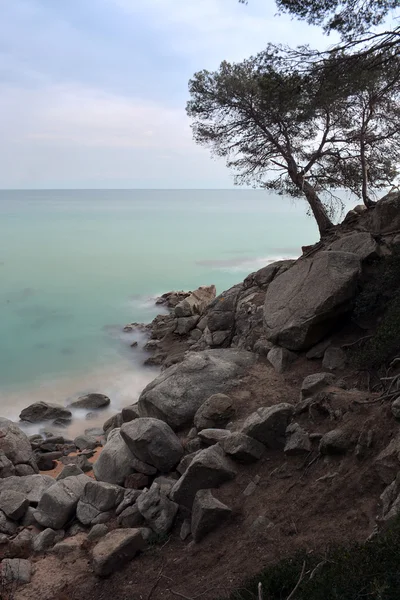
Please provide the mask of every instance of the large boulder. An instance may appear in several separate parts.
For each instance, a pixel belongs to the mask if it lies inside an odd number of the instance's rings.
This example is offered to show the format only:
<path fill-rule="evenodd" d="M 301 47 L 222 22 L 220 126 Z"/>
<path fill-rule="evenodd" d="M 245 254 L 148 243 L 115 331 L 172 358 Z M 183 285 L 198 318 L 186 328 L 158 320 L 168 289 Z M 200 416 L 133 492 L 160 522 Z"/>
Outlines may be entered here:
<path fill-rule="evenodd" d="M 4 451 L 0 450 L 0 479 L 1 479 L 12 476 L 15 474 L 15 468 L 13 464 L 8 458 L 4 452 Z"/>
<path fill-rule="evenodd" d="M 104 577 L 122 568 L 128 562 L 133 559 L 138 552 L 144 549 L 145 545 L 142 535 L 139 529 L 117 529 L 110 532 L 103 537 L 92 550 L 91 557 L 93 569 L 96 575 Z"/>
<path fill-rule="evenodd" d="M 286 440 L 286 429 L 294 413 L 294 406 L 287 403 L 282 403 L 277 405 L 269 407 L 261 407 L 247 418 L 242 429 L 242 433 L 255 439 L 270 448 L 275 449 L 284 447 Z"/>
<path fill-rule="evenodd" d="M 137 507 L 140 513 L 150 528 L 157 534 L 165 534 L 169 532 L 172 526 L 178 510 L 178 504 L 170 500 L 163 494 L 160 486 L 155 481 L 149 490 L 142 493 L 139 497 L 137 503 Z"/>
<path fill-rule="evenodd" d="M 69 404 L 69 408 L 88 409 L 101 409 L 106 407 L 110 405 L 110 398 L 103 394 L 97 393 L 90 393 L 80 397 L 76 400 Z"/>
<path fill-rule="evenodd" d="M 132 454 L 122 438 L 120 433 L 120 429 L 116 428 L 111 431 L 108 437 L 107 442 L 97 460 L 94 464 L 93 470 L 97 480 L 107 482 L 113 484 L 122 485 L 126 477 L 135 471 L 134 464 L 135 460 Z"/>
<path fill-rule="evenodd" d="M 231 509 L 215 498 L 212 494 L 211 490 L 207 489 L 202 489 L 197 492 L 193 505 L 191 524 L 191 531 L 195 542 L 199 542 L 209 533 L 221 525 L 231 514 Z"/>
<path fill-rule="evenodd" d="M 124 489 L 116 485 L 89 480 L 85 485 L 83 493 L 80 497 L 78 502 L 76 511 L 78 520 L 85 525 L 90 525 L 104 513 L 108 512 L 116 508 L 120 503 L 124 496 Z"/>
<path fill-rule="evenodd" d="M 37 474 L 22 476 L 21 477 L 15 476 L 9 477 L 1 481 L 1 492 L 11 491 L 19 493 L 27 499 L 30 505 L 35 506 L 39 503 L 44 493 L 55 484 L 55 479 L 49 476 Z"/>
<path fill-rule="evenodd" d="M 222 428 L 231 420 L 235 413 L 235 408 L 232 400 L 227 394 L 214 394 L 204 402 L 197 411 L 194 417 L 194 425 L 199 430 L 211 428 Z"/>
<path fill-rule="evenodd" d="M 369 232 L 363 232 L 357 231 L 347 235 L 341 236 L 327 247 L 327 251 L 344 252 L 348 252 L 356 254 L 361 261 L 379 256 L 380 252 L 379 246 L 375 240 Z"/>
<path fill-rule="evenodd" d="M 233 479 L 236 475 L 236 470 L 232 461 L 226 457 L 222 449 L 219 445 L 214 445 L 197 453 L 182 476 L 173 487 L 171 493 L 171 499 L 178 503 L 191 509 L 196 494 L 199 490 L 213 488 Z"/>
<path fill-rule="evenodd" d="M 174 312 L 177 318 L 188 317 L 196 315 L 202 315 L 209 304 L 216 297 L 216 289 L 214 285 L 209 286 L 202 286 L 183 299 L 175 306 Z"/>
<path fill-rule="evenodd" d="M 158 419 L 152 418 L 139 418 L 130 422 L 123 424 L 120 431 L 121 436 L 133 454 L 142 461 L 153 466 L 158 470 L 162 472 L 169 472 L 181 459 L 184 451 L 181 443 L 179 439 L 168 424 Z"/>
<path fill-rule="evenodd" d="M 19 418 L 23 421 L 34 423 L 48 420 L 63 419 L 70 419 L 72 415 L 71 411 L 60 405 L 40 401 L 32 404 L 21 411 Z"/>
<path fill-rule="evenodd" d="M 273 343 L 291 350 L 306 350 L 321 340 L 334 326 L 338 317 L 350 311 L 356 291 L 361 265 L 359 257 L 355 254 L 345 252 L 323 251 L 310 258 L 301 259 L 285 272 L 271 282 L 266 293 L 264 308 L 264 321 L 267 338 Z"/>
<path fill-rule="evenodd" d="M 8 459 L 14 465 L 25 463 L 33 463 L 33 453 L 30 441 L 23 431 L 11 421 L 4 418 L 0 418 L 0 449 Z"/>
<path fill-rule="evenodd" d="M 139 399 L 139 409 L 142 417 L 154 417 L 165 421 L 174 429 L 178 429 L 191 422 L 200 406 L 214 393 L 226 393 L 234 384 L 234 380 L 244 373 L 255 361 L 255 356 L 249 352 L 230 349 L 215 349 L 200 352 L 188 353 L 182 362 L 167 369 L 144 389 Z"/>
<path fill-rule="evenodd" d="M 46 491 L 41 498 L 34 515 L 37 522 L 44 527 L 48 527 L 54 529 L 62 529 L 75 514 L 76 509 L 79 499 L 83 495 L 86 484 L 92 480 L 85 475 L 79 475 L 77 476 L 69 477 L 57 482 Z"/>

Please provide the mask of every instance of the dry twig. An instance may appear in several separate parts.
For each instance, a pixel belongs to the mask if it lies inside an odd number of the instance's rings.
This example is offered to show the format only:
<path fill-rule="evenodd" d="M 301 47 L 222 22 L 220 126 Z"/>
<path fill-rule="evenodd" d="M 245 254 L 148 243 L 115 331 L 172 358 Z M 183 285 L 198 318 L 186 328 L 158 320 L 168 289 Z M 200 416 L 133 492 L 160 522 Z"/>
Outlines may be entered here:
<path fill-rule="evenodd" d="M 147 600 L 150 600 L 152 595 L 156 588 L 162 576 L 162 572 L 164 567 L 164 565 L 162 565 L 159 572 L 157 577 L 152 587 L 151 588 L 147 597 Z"/>
<path fill-rule="evenodd" d="M 296 585 L 292 591 L 289 595 L 286 600 L 292 600 L 295 596 L 296 593 L 304 577 L 306 565 L 306 561 L 304 561 L 301 573 Z"/>

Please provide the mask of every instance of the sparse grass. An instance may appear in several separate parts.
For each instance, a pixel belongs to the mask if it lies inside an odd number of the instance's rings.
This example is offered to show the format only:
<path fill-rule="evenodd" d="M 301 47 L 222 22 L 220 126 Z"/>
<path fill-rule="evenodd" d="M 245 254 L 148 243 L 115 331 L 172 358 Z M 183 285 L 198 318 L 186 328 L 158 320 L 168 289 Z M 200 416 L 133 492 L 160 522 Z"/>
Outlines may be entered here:
<path fill-rule="evenodd" d="M 363 544 L 355 544 L 350 547 L 340 547 L 330 550 L 323 556 L 302 553 L 268 567 L 244 586 L 230 596 L 230 600 L 256 600 L 258 583 L 262 584 L 264 600 L 286 600 L 298 582 L 304 560 L 306 564 L 306 571 L 296 592 L 293 600 L 398 600 L 400 596 L 400 519 L 390 525 L 386 532 L 375 537 Z"/>

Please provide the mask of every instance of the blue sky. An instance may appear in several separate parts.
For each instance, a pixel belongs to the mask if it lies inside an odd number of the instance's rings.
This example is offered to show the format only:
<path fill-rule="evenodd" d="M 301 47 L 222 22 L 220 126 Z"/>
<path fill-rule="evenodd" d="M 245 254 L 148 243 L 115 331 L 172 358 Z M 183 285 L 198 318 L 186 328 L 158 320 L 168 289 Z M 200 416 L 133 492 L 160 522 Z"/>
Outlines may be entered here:
<path fill-rule="evenodd" d="M 196 146 L 191 138 L 190 125 L 185 113 L 188 80 L 196 70 L 217 68 L 222 59 L 240 60 L 262 49 L 268 42 L 296 44 L 307 43 L 321 47 L 332 41 L 324 38 L 319 30 L 285 16 L 275 16 L 276 8 L 273 0 L 250 0 L 248 5 L 238 4 L 237 0 L 0 0 L 0 188 L 223 188 L 232 186 L 232 178 L 223 162 L 212 160 L 208 151 Z"/>

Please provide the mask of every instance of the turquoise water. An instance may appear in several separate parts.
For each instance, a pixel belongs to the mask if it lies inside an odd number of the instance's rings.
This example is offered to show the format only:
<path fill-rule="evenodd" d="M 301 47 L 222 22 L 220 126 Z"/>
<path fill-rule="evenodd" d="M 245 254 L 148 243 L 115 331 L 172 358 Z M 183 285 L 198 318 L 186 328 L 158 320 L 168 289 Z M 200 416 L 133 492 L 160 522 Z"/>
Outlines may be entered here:
<path fill-rule="evenodd" d="M 288 200 L 251 190 L 204 191 L 138 191 L 0 191 L 0 414 L 14 417 L 19 408 L 35 399 L 64 402 L 67 397 L 92 389 L 113 393 L 119 400 L 135 399 L 143 386 L 154 377 L 154 372 L 140 368 L 142 356 L 130 349 L 131 337 L 121 334 L 122 325 L 132 321 L 149 321 L 156 313 L 152 297 L 172 289 L 192 289 L 202 285 L 214 283 L 220 293 L 272 259 L 299 256 L 301 246 L 318 240 L 317 230 L 312 219 L 306 216 L 304 203 L 293 204 Z"/>

